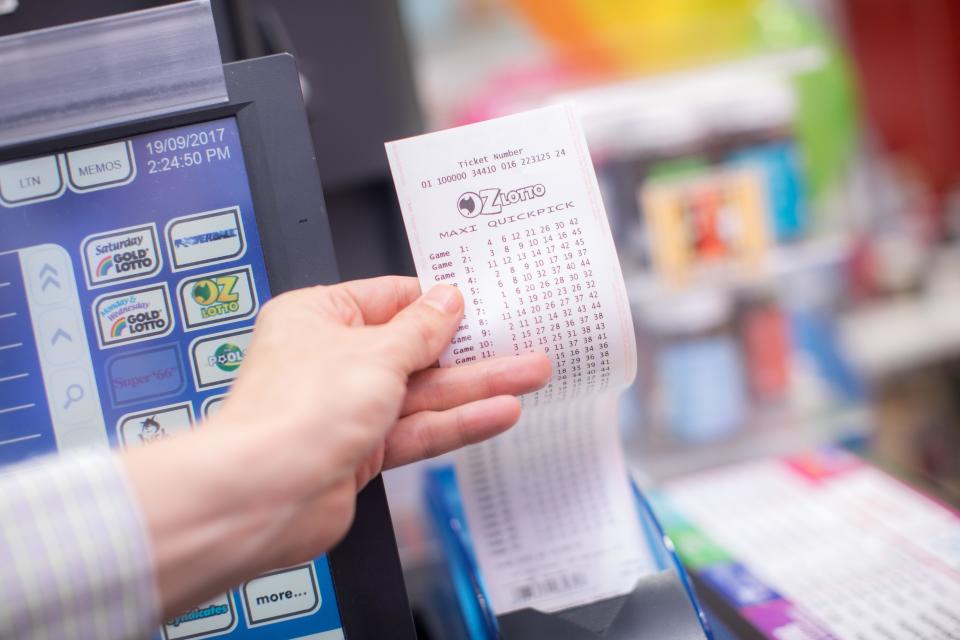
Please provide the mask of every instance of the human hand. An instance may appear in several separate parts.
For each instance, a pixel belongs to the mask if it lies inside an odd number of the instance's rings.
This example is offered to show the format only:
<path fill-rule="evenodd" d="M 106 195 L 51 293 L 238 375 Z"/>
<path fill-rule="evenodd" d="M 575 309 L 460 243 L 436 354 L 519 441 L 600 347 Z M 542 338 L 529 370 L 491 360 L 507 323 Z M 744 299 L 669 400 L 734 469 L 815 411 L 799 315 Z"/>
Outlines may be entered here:
<path fill-rule="evenodd" d="M 286 293 L 264 305 L 243 365 L 226 402 L 213 419 L 195 433 L 128 453 L 125 461 L 151 530 L 164 609 L 170 614 L 266 569 L 297 563 L 330 549 L 345 533 L 352 521 L 356 492 L 381 469 L 418 460 L 496 435 L 518 420 L 521 405 L 515 396 L 545 385 L 550 373 L 549 359 L 539 354 L 477 362 L 457 368 L 429 368 L 452 338 L 462 317 L 463 300 L 456 288 L 440 285 L 421 298 L 414 278 L 381 278 Z M 176 480 L 189 493 L 210 496 L 184 508 L 169 480 L 158 486 L 163 461 L 175 460 Z M 205 551 L 218 538 L 233 550 L 219 561 Z"/>

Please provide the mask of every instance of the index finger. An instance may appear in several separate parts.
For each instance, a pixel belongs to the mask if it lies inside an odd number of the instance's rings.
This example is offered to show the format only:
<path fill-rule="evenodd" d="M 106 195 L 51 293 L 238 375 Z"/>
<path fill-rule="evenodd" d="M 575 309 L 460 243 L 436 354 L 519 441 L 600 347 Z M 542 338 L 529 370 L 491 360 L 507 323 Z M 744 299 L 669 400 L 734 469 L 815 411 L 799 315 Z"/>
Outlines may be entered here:
<path fill-rule="evenodd" d="M 399 312 L 420 297 L 421 291 L 417 278 L 402 276 L 384 276 L 373 278 L 349 281 L 334 285 L 330 288 L 340 289 L 352 299 L 362 315 L 364 324 L 382 324 L 388 322 Z"/>

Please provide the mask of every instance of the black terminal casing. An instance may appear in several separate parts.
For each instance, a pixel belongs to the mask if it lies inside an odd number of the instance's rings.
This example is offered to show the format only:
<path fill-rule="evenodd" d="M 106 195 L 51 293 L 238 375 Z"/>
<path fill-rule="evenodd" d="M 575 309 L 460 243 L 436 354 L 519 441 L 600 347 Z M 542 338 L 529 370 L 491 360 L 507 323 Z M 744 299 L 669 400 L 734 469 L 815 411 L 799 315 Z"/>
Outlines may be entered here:
<path fill-rule="evenodd" d="M 314 150 L 302 100 L 296 63 L 289 53 L 224 64 L 228 102 L 149 119 L 140 120 L 0 149 L 0 162 L 94 144 L 139 134 L 231 116 L 237 119 L 271 291 L 275 294 L 305 286 L 337 283 L 339 276 Z M 345 636 L 349 640 L 411 639 L 416 638 L 382 480 L 378 475 L 359 495 L 355 520 L 346 537 L 328 556 Z"/>

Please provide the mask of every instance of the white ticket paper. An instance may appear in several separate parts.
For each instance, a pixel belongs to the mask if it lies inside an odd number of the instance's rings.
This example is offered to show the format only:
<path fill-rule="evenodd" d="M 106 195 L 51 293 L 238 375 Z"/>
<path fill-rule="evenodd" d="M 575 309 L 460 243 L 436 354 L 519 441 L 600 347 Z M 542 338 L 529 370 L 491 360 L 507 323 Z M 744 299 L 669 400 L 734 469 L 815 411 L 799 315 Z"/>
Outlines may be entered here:
<path fill-rule="evenodd" d="M 492 441 L 467 448 L 457 459 L 457 476 L 479 565 L 493 609 L 500 614 L 527 607 L 553 611 L 627 593 L 652 566 L 637 518 L 618 437 L 615 414 L 617 394 L 632 382 L 636 371 L 635 337 L 621 271 L 585 141 L 574 110 L 565 104 L 386 144 L 386 148 L 416 266 L 424 290 L 442 282 L 460 287 L 466 302 L 464 319 L 439 364 L 453 367 L 486 358 L 538 351 L 551 356 L 554 376 L 547 388 L 522 398 L 524 409 L 520 424 Z"/>

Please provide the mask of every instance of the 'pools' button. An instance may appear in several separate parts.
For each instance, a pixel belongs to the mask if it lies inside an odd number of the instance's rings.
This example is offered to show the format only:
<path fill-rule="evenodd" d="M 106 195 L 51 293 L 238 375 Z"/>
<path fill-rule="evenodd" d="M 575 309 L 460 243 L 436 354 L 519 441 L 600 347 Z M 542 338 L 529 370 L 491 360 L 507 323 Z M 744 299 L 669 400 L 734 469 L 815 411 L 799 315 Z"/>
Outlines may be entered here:
<path fill-rule="evenodd" d="M 209 265 L 237 259 L 244 254 L 246 247 L 239 208 L 233 207 L 227 209 L 190 215 L 173 219 L 167 224 L 166 234 L 173 271 L 177 271 L 204 265 Z"/>
<path fill-rule="evenodd" d="M 135 173 L 132 148 L 129 142 L 118 142 L 79 150 L 66 153 L 69 180 L 71 189 L 75 191 L 89 191 L 120 186 L 133 180 Z"/>
<path fill-rule="evenodd" d="M 246 619 L 249 626 L 271 623 L 280 620 L 309 615 L 316 611 L 321 605 L 321 598 L 312 563 L 305 565 L 271 572 L 245 583 L 242 588 Z"/>
<path fill-rule="evenodd" d="M 115 282 L 137 280 L 147 278 L 158 272 L 162 265 L 162 258 L 158 246 L 157 230 L 153 223 L 147 225 L 118 229 L 85 237 L 80 248 L 84 258 L 85 271 L 88 288 L 94 288 Z"/>
<path fill-rule="evenodd" d="M 174 617 L 165 622 L 162 629 L 165 640 L 180 640 L 204 638 L 224 634 L 234 629 L 238 625 L 232 597 L 229 593 L 225 593 L 201 605 Z"/>
<path fill-rule="evenodd" d="M 191 342 L 189 349 L 196 388 L 200 390 L 228 385 L 236 377 L 238 370 L 244 359 L 251 339 L 253 328 L 242 329 L 198 338 Z"/>
<path fill-rule="evenodd" d="M 257 312 L 258 304 L 254 288 L 252 272 L 250 266 L 242 268 L 201 275 L 182 280 L 178 288 L 181 312 L 185 331 L 189 331 L 211 324 L 232 322 L 250 317 Z"/>
<path fill-rule="evenodd" d="M 180 353 L 177 343 L 113 356 L 107 361 L 106 369 L 111 397 L 114 405 L 122 405 L 168 397 L 179 394 L 185 388 L 185 382 Z"/>
<path fill-rule="evenodd" d="M 123 344 L 148 340 L 167 335 L 172 331 L 174 322 L 166 283 L 135 289 L 131 289 L 98 297 L 94 303 L 93 313 L 98 332 L 98 341 L 102 349 Z"/>
<path fill-rule="evenodd" d="M 0 203 L 8 207 L 12 207 L 57 197 L 61 195 L 64 185 L 57 156 L 52 155 L 0 165 Z"/>

